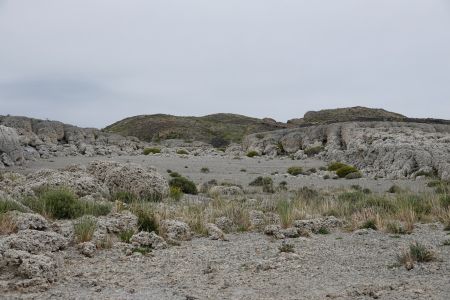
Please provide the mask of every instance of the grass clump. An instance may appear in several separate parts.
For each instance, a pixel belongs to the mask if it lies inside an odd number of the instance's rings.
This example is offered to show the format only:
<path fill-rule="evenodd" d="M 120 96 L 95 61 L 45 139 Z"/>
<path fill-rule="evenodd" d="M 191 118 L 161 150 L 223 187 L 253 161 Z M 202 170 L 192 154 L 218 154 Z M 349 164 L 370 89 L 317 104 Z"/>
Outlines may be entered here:
<path fill-rule="evenodd" d="M 369 219 L 364 222 L 360 228 L 363 229 L 369 229 L 378 230 L 378 228 L 377 223 L 375 219 Z"/>
<path fill-rule="evenodd" d="M 403 191 L 402 188 L 401 188 L 397 185 L 392 185 L 387 191 L 388 193 L 397 194 L 402 192 Z"/>
<path fill-rule="evenodd" d="M 330 231 L 327 227 L 323 226 L 319 228 L 317 232 L 317 233 L 322 235 L 326 235 L 330 233 Z"/>
<path fill-rule="evenodd" d="M 205 167 L 202 167 L 200 170 L 201 173 L 209 173 L 210 172 L 209 168 Z"/>
<path fill-rule="evenodd" d="M 295 248 L 294 244 L 286 242 L 284 242 L 278 247 L 280 248 L 278 248 L 280 252 L 293 253 L 295 252 Z"/>
<path fill-rule="evenodd" d="M 259 176 L 251 182 L 250 181 L 249 186 L 261 186 L 263 190 L 263 192 L 269 193 L 273 193 L 274 191 L 272 178 Z"/>
<path fill-rule="evenodd" d="M 175 186 L 171 186 L 169 192 L 169 197 L 176 201 L 178 201 L 182 198 L 183 194 L 183 193 L 180 187 Z"/>
<path fill-rule="evenodd" d="M 182 177 L 182 175 L 177 172 L 171 172 L 170 171 L 169 176 L 173 178 Z"/>
<path fill-rule="evenodd" d="M 293 167 L 289 167 L 287 171 L 288 174 L 295 176 L 302 174 L 303 174 L 303 168 L 298 166 L 291 166 Z"/>
<path fill-rule="evenodd" d="M 145 148 L 143 151 L 143 153 L 144 155 L 155 154 L 161 153 L 161 149 L 159 148 Z"/>
<path fill-rule="evenodd" d="M 0 213 L 0 235 L 8 235 L 17 232 L 17 226 L 15 221 L 11 215 L 9 214 L 4 213 Z"/>
<path fill-rule="evenodd" d="M 129 230 L 125 230 L 119 233 L 119 237 L 122 242 L 126 243 L 130 243 L 130 241 L 135 232 L 134 231 L 133 229 L 127 229 Z"/>
<path fill-rule="evenodd" d="M 176 187 L 180 189 L 183 193 L 196 195 L 198 192 L 197 188 L 195 184 L 195 183 L 188 179 L 180 176 L 181 177 L 176 177 L 170 180 L 169 182 L 169 186 L 172 187 Z"/>
<path fill-rule="evenodd" d="M 397 255 L 397 260 L 400 265 L 404 265 L 408 270 L 414 269 L 414 263 L 419 262 L 419 263 L 430 262 L 436 260 L 436 255 L 434 251 L 421 244 L 417 242 L 414 242 L 409 245 L 409 249 L 404 251 L 399 255 Z"/>
<path fill-rule="evenodd" d="M 78 243 L 81 243 L 86 242 L 92 240 L 93 235 L 97 226 L 97 222 L 96 222 L 95 218 L 94 218 L 90 216 L 83 216 L 74 223 L 74 231 L 75 237 Z"/>
<path fill-rule="evenodd" d="M 251 151 L 247 152 L 246 156 L 251 158 L 253 157 L 260 156 L 260 154 L 256 151 Z"/>
<path fill-rule="evenodd" d="M 124 191 L 120 191 L 114 194 L 113 193 L 112 200 L 115 201 L 119 201 L 125 203 L 131 203 L 137 200 L 136 194 Z"/>
<path fill-rule="evenodd" d="M 18 203 L 14 201 L 10 200 L 4 200 L 0 199 L 0 214 L 7 213 L 5 212 L 17 210 L 16 211 L 24 212 L 24 210 L 22 206 Z"/>
<path fill-rule="evenodd" d="M 154 211 L 150 208 L 148 207 L 137 206 L 133 207 L 132 211 L 138 218 L 138 228 L 140 231 L 153 232 L 151 231 L 158 232 L 159 228 L 159 227 Z"/>
<path fill-rule="evenodd" d="M 328 171 L 336 171 L 341 168 L 344 167 L 348 166 L 347 165 L 340 162 L 335 162 L 328 165 Z"/>

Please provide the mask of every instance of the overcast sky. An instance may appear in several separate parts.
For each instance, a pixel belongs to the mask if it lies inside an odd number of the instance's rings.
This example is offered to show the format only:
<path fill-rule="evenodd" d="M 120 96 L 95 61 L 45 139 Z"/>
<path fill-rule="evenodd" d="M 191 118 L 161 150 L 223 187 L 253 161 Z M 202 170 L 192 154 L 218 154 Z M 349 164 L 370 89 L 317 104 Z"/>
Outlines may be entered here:
<path fill-rule="evenodd" d="M 415 117 L 450 118 L 450 0 L 182 0 L 0 0 L 0 114 L 23 115 L 58 120 L 82 126 L 102 127 L 125 117 L 141 114 L 167 113 L 178 115 L 202 115 L 219 112 L 230 112 L 259 117 L 269 116 L 281 121 L 302 116 L 306 111 L 358 105 L 383 108 Z"/>

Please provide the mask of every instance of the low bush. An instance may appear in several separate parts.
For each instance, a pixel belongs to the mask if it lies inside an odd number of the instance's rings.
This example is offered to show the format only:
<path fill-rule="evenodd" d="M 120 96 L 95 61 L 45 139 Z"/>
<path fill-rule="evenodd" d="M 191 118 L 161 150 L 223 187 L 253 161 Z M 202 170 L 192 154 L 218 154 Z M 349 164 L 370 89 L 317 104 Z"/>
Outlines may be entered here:
<path fill-rule="evenodd" d="M 389 193 L 396 193 L 394 194 L 401 193 L 403 191 L 400 187 L 396 185 L 392 185 L 387 191 Z"/>
<path fill-rule="evenodd" d="M 137 206 L 139 207 L 134 207 L 133 206 L 132 211 L 138 218 L 138 228 L 140 231 L 153 232 L 151 231 L 158 232 L 159 227 L 153 210 L 147 207 L 141 207 Z"/>
<path fill-rule="evenodd" d="M 287 171 L 288 174 L 295 176 L 302 174 L 303 174 L 303 168 L 299 166 L 291 166 L 293 167 L 289 167 Z"/>
<path fill-rule="evenodd" d="M 344 178 L 348 175 L 352 173 L 356 173 L 359 172 L 358 169 L 352 166 L 345 166 L 340 168 L 336 171 L 336 175 L 340 178 Z"/>
<path fill-rule="evenodd" d="M 358 179 L 362 177 L 362 174 L 358 171 L 359 172 L 354 172 L 350 173 L 345 176 L 345 179 L 351 180 L 352 179 Z"/>
<path fill-rule="evenodd" d="M 179 177 L 182 177 L 181 174 L 180 174 L 177 172 L 171 172 L 170 171 L 169 176 L 173 178 Z"/>
<path fill-rule="evenodd" d="M 202 167 L 200 170 L 201 173 L 209 173 L 210 172 L 209 168 L 205 167 Z"/>
<path fill-rule="evenodd" d="M 378 230 L 377 223 L 375 219 L 370 219 L 368 220 L 367 220 L 362 224 L 360 228 L 363 229 L 369 229 Z"/>
<path fill-rule="evenodd" d="M 251 182 L 250 181 L 249 186 L 261 186 L 263 190 L 263 192 L 268 193 L 273 193 L 274 191 L 272 178 L 259 176 Z"/>
<path fill-rule="evenodd" d="M 335 162 L 328 165 L 328 171 L 336 171 L 341 168 L 344 167 L 348 166 L 347 165 L 339 162 Z"/>
<path fill-rule="evenodd" d="M 58 219 L 72 219 L 80 217 L 84 215 L 92 215 L 97 216 L 106 215 L 111 211 L 112 205 L 109 203 L 103 203 L 84 201 L 79 200 L 75 194 L 69 188 L 59 187 L 61 188 L 49 189 L 45 189 L 39 192 L 37 198 L 26 198 L 23 203 L 33 210 L 48 217 Z"/>
<path fill-rule="evenodd" d="M 260 154 L 256 151 L 249 151 L 246 155 L 246 156 L 251 158 L 253 157 L 260 156 Z"/>
<path fill-rule="evenodd" d="M 161 149 L 159 148 L 145 148 L 143 151 L 143 153 L 144 155 L 155 154 L 161 153 Z"/>
<path fill-rule="evenodd" d="M 183 193 L 196 195 L 198 192 L 197 188 L 194 182 L 184 177 L 175 177 L 169 181 L 169 186 L 172 187 L 176 187 L 180 189 Z"/>

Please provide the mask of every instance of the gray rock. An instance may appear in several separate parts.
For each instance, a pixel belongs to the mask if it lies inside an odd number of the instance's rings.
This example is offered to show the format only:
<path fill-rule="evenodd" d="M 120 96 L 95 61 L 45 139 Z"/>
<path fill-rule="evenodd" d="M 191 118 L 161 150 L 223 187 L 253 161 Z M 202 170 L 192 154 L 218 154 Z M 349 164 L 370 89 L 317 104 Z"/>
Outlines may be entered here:
<path fill-rule="evenodd" d="M 284 239 L 285 237 L 286 236 L 282 233 L 281 228 L 279 225 L 267 225 L 264 229 L 264 233 L 267 235 L 273 236 L 278 239 Z"/>
<path fill-rule="evenodd" d="M 180 221 L 174 220 L 163 220 L 160 225 L 160 230 L 164 233 L 163 236 L 167 236 L 169 239 L 177 241 L 186 241 L 191 239 L 192 235 L 191 231 L 189 227 L 186 223 Z"/>
<path fill-rule="evenodd" d="M 215 219 L 215 225 L 219 228 L 226 233 L 228 233 L 232 232 L 233 228 L 233 221 L 227 217 L 220 217 Z"/>
<path fill-rule="evenodd" d="M 58 263 L 52 258 L 48 256 L 44 255 L 34 255 L 27 252 L 19 250 L 9 249 L 4 253 L 3 258 L 5 264 L 16 271 L 14 275 L 29 279 L 40 278 L 44 279 L 50 282 L 57 280 L 58 270 Z"/>
<path fill-rule="evenodd" d="M 162 237 L 158 236 L 155 232 L 148 232 L 142 231 L 140 232 L 135 234 L 131 237 L 130 241 L 134 246 L 145 247 L 150 247 L 157 250 L 161 249 L 165 249 L 169 246 L 167 244 Z"/>
<path fill-rule="evenodd" d="M 85 242 L 83 243 L 82 243 L 78 246 L 80 250 L 80 253 L 87 257 L 93 257 L 96 251 L 96 246 L 94 243 L 90 242 Z"/>
<path fill-rule="evenodd" d="M 299 229 L 302 230 L 307 230 L 316 233 L 322 228 L 325 228 L 329 230 L 343 226 L 343 221 L 332 216 L 328 216 L 330 217 L 312 219 L 304 220 L 298 220 L 294 221 L 294 226 Z"/>
<path fill-rule="evenodd" d="M 145 169 L 136 164 L 125 164 L 108 161 L 94 161 L 88 165 L 88 172 L 97 179 L 106 184 L 112 194 L 125 191 L 134 194 L 142 199 L 160 199 L 168 194 L 169 187 L 167 182 L 164 177 L 152 169 Z"/>
<path fill-rule="evenodd" d="M 210 223 L 206 224 L 207 233 L 211 240 L 224 240 L 222 241 L 228 240 L 225 236 L 224 232 L 214 224 Z"/>
<path fill-rule="evenodd" d="M 37 254 L 45 252 L 53 252 L 65 249 L 68 244 L 68 240 L 59 234 L 54 232 L 49 232 L 33 230 L 27 229 L 11 235 L 6 238 L 4 242 L 8 247 L 12 249 L 25 251 L 29 252 L 33 254 Z"/>
<path fill-rule="evenodd" d="M 243 190 L 240 187 L 236 186 L 214 186 L 210 188 L 209 193 L 213 195 L 232 196 L 241 195 L 243 194 Z"/>
<path fill-rule="evenodd" d="M 24 230 L 28 229 L 41 230 L 45 230 L 49 228 L 49 224 L 46 219 L 42 216 L 38 214 L 32 213 L 24 213 L 16 211 L 12 211 L 7 214 L 10 215 L 16 226 L 17 230 Z"/>
<path fill-rule="evenodd" d="M 22 163 L 23 159 L 23 149 L 20 142 L 19 136 L 16 130 L 12 128 L 0 125 L 0 159 L 4 165 L 9 166 Z"/>

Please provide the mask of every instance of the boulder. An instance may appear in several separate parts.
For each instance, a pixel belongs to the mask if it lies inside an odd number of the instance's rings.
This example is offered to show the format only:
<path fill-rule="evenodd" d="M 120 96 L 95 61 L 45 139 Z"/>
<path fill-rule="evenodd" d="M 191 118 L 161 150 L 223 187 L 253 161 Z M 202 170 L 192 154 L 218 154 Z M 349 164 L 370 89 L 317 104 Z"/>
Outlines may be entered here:
<path fill-rule="evenodd" d="M 42 216 L 38 214 L 32 213 L 24 213 L 16 211 L 12 211 L 7 214 L 12 218 L 12 219 L 18 231 L 30 229 L 37 230 L 45 230 L 49 228 L 49 224 L 47 220 Z"/>
<path fill-rule="evenodd" d="M 92 242 L 85 242 L 78 245 L 78 246 L 80 250 L 80 253 L 87 257 L 93 257 L 96 251 L 96 245 Z"/>
<path fill-rule="evenodd" d="M 236 196 L 241 195 L 243 194 L 243 190 L 240 187 L 236 186 L 214 186 L 210 188 L 209 192 L 213 195 L 230 196 Z"/>
<path fill-rule="evenodd" d="M 167 248 L 168 246 L 167 244 L 162 237 L 158 236 L 155 232 L 148 232 L 142 231 L 140 232 L 135 234 L 131 237 L 130 242 L 136 247 L 147 247 L 158 250 Z"/>
<path fill-rule="evenodd" d="M 343 221 L 333 216 L 327 216 L 329 217 L 304 220 L 298 220 L 294 221 L 294 225 L 297 229 L 302 230 L 307 230 L 317 234 L 321 228 L 325 228 L 329 230 L 333 229 L 344 226 L 343 225 Z"/>
<path fill-rule="evenodd" d="M 58 264 L 56 260 L 49 256 L 40 254 L 38 255 L 31 254 L 25 251 L 12 249 L 7 249 L 3 254 L 2 258 L 4 266 L 14 270 L 14 274 L 13 275 L 28 279 L 43 279 L 46 281 L 52 282 L 57 279 L 58 271 Z"/>
<path fill-rule="evenodd" d="M 47 252 L 53 252 L 61 250 L 66 248 L 68 244 L 68 240 L 59 234 L 54 232 L 40 231 L 27 229 L 11 235 L 5 238 L 4 242 L 7 246 L 9 248 L 17 250 L 26 251 L 32 254 L 37 254 Z"/>
<path fill-rule="evenodd" d="M 163 176 L 162 176 L 153 169 L 146 169 L 136 164 L 125 164 L 107 161 L 94 161 L 88 165 L 88 172 L 97 179 L 106 184 L 112 194 L 120 192 L 129 192 L 134 194 L 141 199 L 160 199 L 168 195 L 169 185 Z"/>
<path fill-rule="evenodd" d="M 23 149 L 20 142 L 19 136 L 16 130 L 12 128 L 0 125 L 0 160 L 4 165 L 9 166 L 22 163 L 24 158 L 23 155 Z"/>
<path fill-rule="evenodd" d="M 211 240 L 220 240 L 224 241 L 227 240 L 223 231 L 214 224 L 210 223 L 206 224 L 207 233 Z"/>

